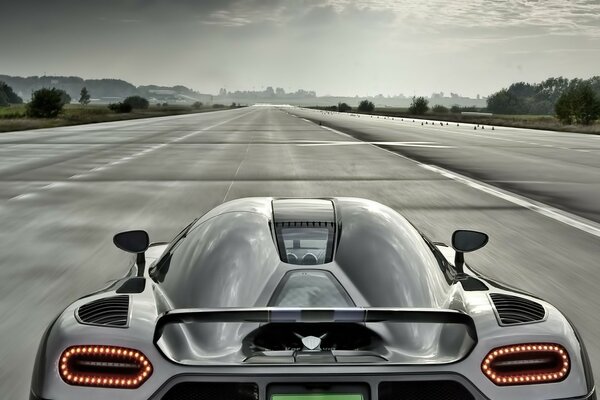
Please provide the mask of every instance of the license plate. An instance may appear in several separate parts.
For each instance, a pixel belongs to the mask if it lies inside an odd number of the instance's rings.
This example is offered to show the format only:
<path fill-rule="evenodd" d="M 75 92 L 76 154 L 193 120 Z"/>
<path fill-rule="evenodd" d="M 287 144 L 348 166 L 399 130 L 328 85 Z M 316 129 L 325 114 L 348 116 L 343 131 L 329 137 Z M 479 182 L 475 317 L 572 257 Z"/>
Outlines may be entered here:
<path fill-rule="evenodd" d="M 271 395 L 271 400 L 364 400 L 362 394 L 314 394 L 275 394 Z"/>

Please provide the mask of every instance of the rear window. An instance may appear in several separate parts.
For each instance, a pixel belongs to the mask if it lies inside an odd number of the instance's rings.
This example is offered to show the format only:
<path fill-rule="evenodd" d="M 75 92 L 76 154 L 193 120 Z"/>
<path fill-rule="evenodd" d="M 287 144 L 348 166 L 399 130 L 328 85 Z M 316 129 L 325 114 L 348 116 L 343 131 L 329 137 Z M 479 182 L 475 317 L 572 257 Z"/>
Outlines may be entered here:
<path fill-rule="evenodd" d="M 317 223 L 313 224 L 301 223 L 291 223 L 287 224 L 277 224 L 276 231 L 279 250 L 281 260 L 289 264 L 304 265 L 317 265 L 326 263 L 331 261 L 333 252 L 333 241 L 334 233 L 333 224 L 327 223 Z"/>
<path fill-rule="evenodd" d="M 313 270 L 290 271 L 283 279 L 276 291 L 270 304 L 273 307 L 298 307 L 303 308 L 326 307 L 353 307 L 354 304 L 344 289 L 331 273 L 327 271 Z"/>

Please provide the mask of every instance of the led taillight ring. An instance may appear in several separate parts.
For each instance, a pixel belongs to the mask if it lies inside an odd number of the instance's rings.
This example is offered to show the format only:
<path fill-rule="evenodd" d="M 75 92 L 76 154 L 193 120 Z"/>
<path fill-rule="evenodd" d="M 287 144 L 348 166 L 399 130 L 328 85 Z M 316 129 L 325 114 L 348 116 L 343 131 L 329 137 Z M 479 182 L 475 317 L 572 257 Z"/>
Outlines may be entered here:
<path fill-rule="evenodd" d="M 78 386 L 106 387 L 119 388 L 136 388 L 143 384 L 151 375 L 153 370 L 152 365 L 145 355 L 139 351 L 134 349 L 114 346 L 90 345 L 68 347 L 61 355 L 59 362 L 59 373 L 62 379 L 68 384 Z"/>
<path fill-rule="evenodd" d="M 495 384 L 499 386 L 536 384 L 557 382 L 565 379 L 570 371 L 570 359 L 567 351 L 563 346 L 552 343 L 528 343 L 499 347 L 491 350 L 484 359 L 481 366 L 482 372 Z"/>

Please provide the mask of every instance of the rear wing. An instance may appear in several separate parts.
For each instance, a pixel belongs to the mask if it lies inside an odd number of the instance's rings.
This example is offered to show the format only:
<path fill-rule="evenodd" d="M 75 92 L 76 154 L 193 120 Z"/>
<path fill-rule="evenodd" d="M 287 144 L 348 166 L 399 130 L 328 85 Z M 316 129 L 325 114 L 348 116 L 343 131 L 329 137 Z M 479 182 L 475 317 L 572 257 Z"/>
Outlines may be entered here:
<path fill-rule="evenodd" d="M 226 308 L 204 309 L 178 309 L 165 312 L 158 317 L 155 328 L 154 337 L 154 344 L 160 339 L 167 325 L 185 323 L 253 323 L 375 323 L 379 322 L 394 323 L 426 323 L 449 324 L 460 324 L 465 326 L 469 335 L 473 340 L 477 342 L 477 334 L 473 319 L 467 314 L 458 310 L 425 308 L 284 308 L 264 307 L 262 308 Z"/>

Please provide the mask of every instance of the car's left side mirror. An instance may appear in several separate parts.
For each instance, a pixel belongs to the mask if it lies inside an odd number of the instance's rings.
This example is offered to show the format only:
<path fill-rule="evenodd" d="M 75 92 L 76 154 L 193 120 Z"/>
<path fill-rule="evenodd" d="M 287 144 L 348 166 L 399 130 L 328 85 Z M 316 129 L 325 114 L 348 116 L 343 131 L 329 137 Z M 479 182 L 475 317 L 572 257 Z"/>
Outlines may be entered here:
<path fill-rule="evenodd" d="M 489 240 L 489 236 L 482 232 L 467 230 L 456 230 L 452 236 L 452 246 L 456 252 L 455 259 L 455 267 L 458 275 L 464 275 L 463 266 L 464 268 L 464 253 L 475 251 L 485 246 Z"/>
<path fill-rule="evenodd" d="M 129 231 L 117 233 L 113 238 L 113 243 L 120 249 L 127 252 L 137 254 L 136 262 L 138 267 L 138 276 L 143 276 L 145 264 L 145 252 L 148 248 L 150 244 L 149 236 L 147 232 L 142 230 L 132 230 L 134 231 Z"/>

